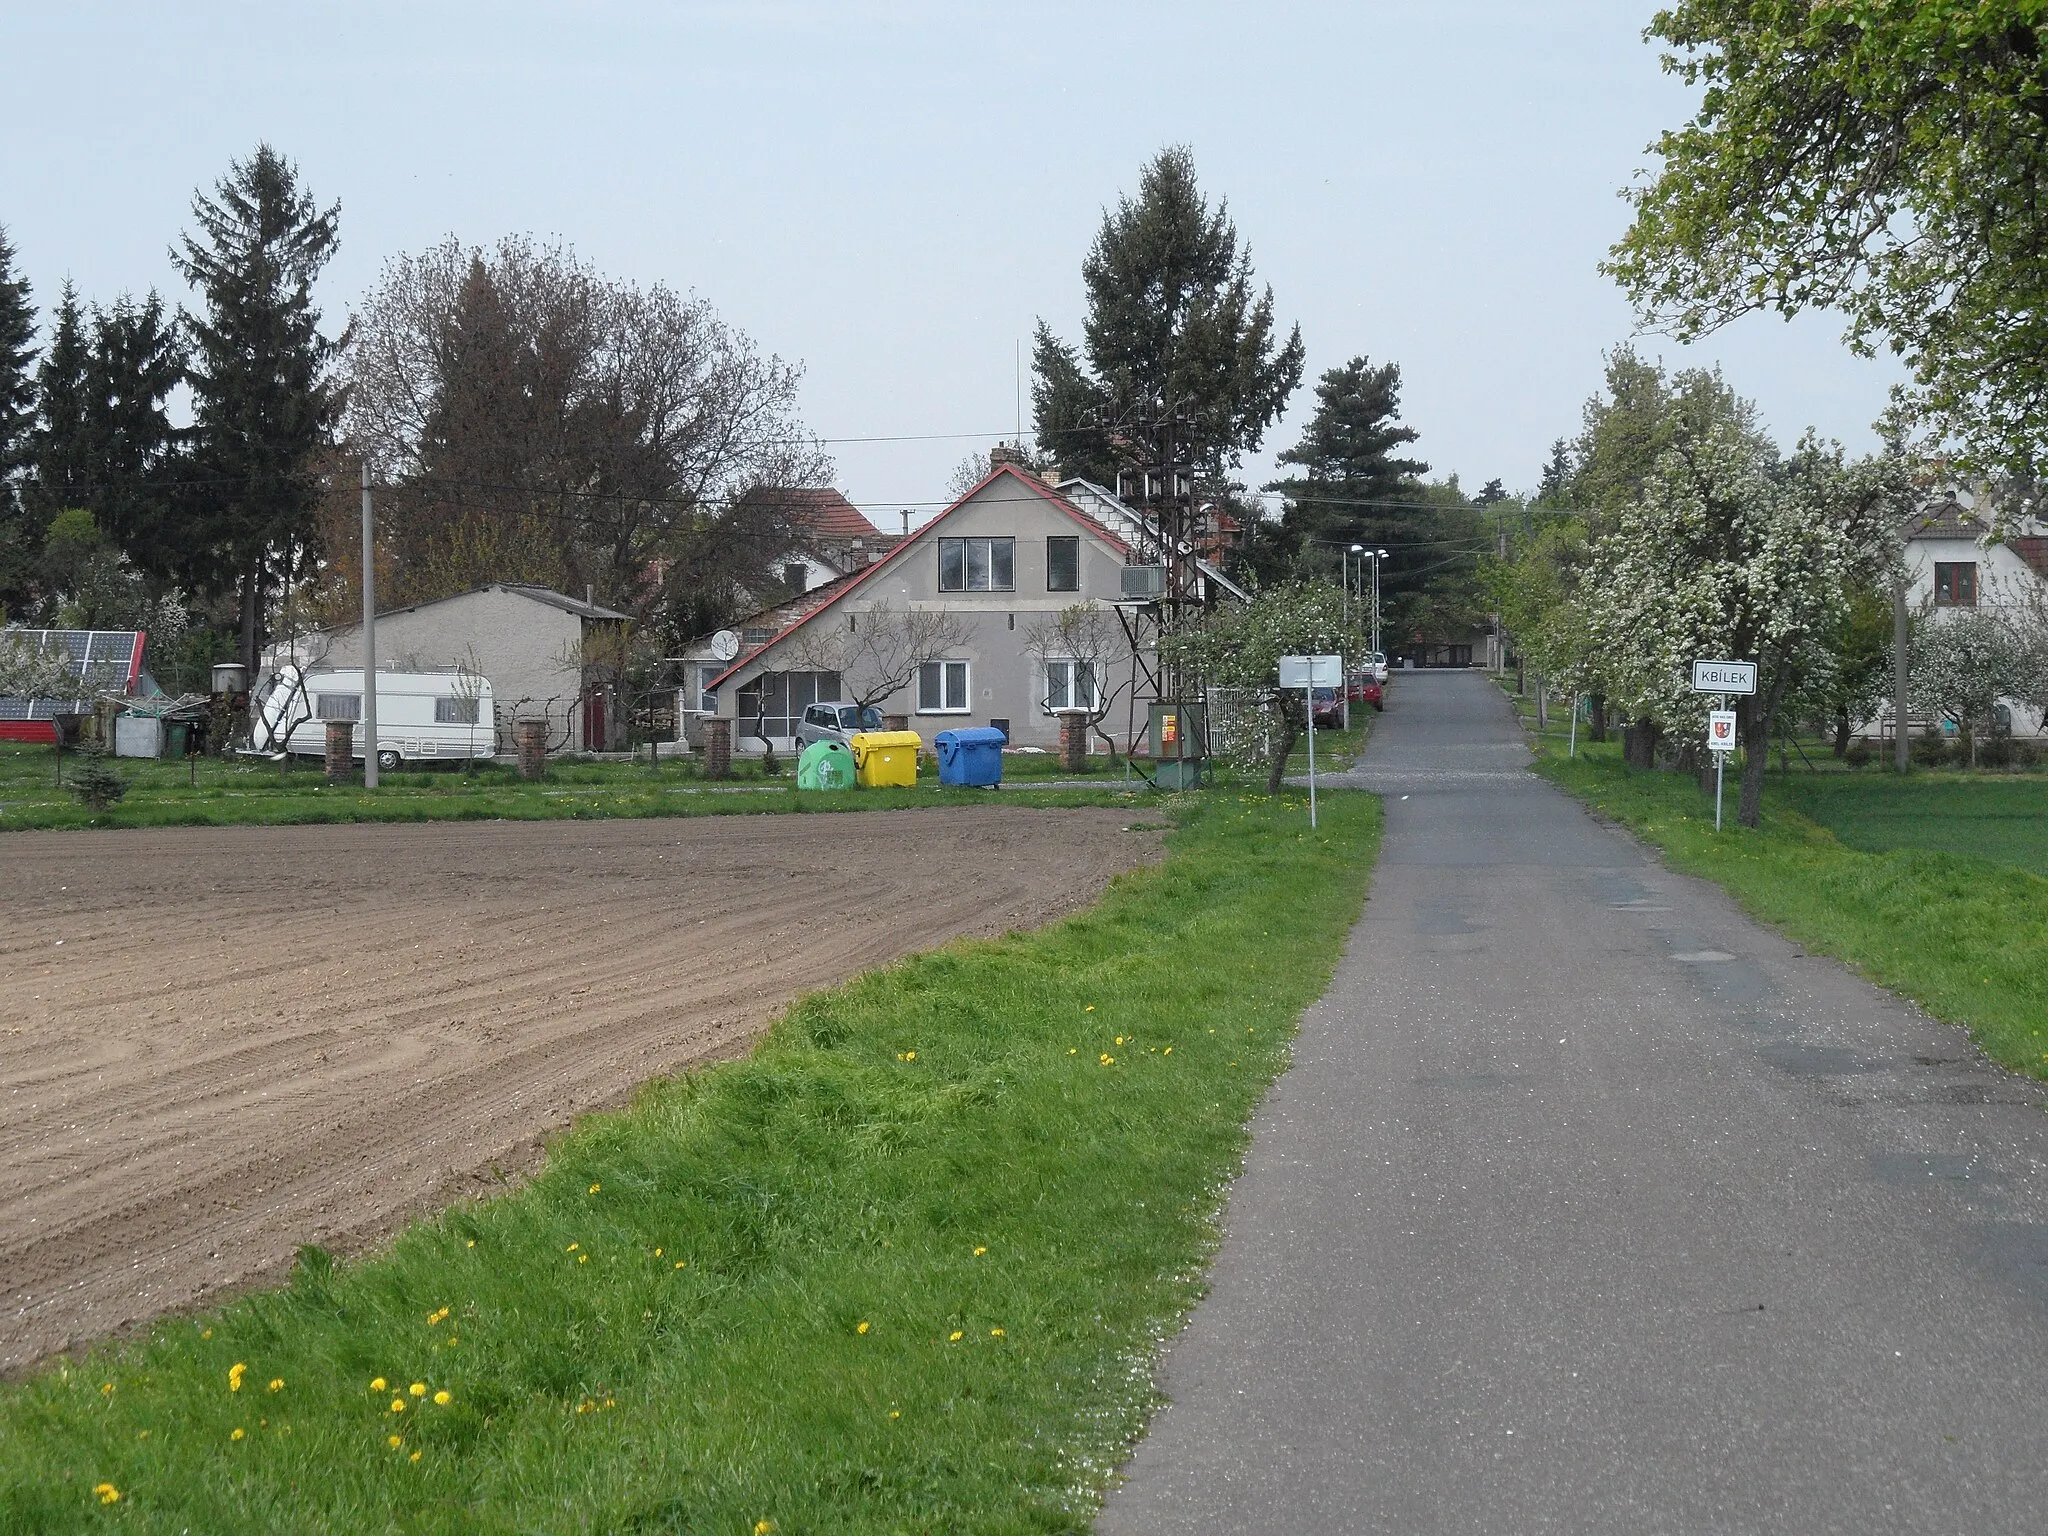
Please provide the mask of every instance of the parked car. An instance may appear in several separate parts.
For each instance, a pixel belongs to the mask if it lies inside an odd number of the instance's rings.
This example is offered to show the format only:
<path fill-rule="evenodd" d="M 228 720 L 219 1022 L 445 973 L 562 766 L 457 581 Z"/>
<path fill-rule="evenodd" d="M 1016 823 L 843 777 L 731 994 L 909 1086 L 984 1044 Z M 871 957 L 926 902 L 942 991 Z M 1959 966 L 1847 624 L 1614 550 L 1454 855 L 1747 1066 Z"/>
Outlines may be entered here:
<path fill-rule="evenodd" d="M 1317 729 L 1339 729 L 1343 727 L 1345 712 L 1344 701 L 1337 689 L 1333 687 L 1319 687 L 1312 691 L 1313 722 Z"/>
<path fill-rule="evenodd" d="M 1372 652 L 1367 654 L 1365 661 L 1366 670 L 1383 686 L 1387 681 L 1389 673 L 1388 659 L 1384 653 Z"/>
<path fill-rule="evenodd" d="M 1376 710 L 1384 709 L 1384 683 L 1369 670 L 1351 676 L 1348 682 L 1349 701 L 1354 705 L 1369 705 Z"/>
<path fill-rule="evenodd" d="M 818 703 L 808 707 L 799 722 L 797 732 L 799 749 L 818 741 L 837 741 L 847 745 L 852 734 L 862 731 L 878 731 L 882 729 L 882 718 L 880 709 L 871 705 L 864 711 L 851 704 L 833 703 Z"/>

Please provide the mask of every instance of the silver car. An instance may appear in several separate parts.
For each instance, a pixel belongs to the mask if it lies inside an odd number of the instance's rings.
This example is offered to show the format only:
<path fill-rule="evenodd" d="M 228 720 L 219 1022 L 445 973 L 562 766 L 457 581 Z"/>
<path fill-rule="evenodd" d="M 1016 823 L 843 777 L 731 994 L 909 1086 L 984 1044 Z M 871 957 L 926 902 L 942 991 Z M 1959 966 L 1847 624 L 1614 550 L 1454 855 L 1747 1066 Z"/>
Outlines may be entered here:
<path fill-rule="evenodd" d="M 848 743 L 851 735 L 859 731 L 878 731 L 882 729 L 881 711 L 872 705 L 864 711 L 851 704 L 835 703 L 819 703 L 808 706 L 799 722 L 797 735 L 800 747 L 827 740 Z"/>

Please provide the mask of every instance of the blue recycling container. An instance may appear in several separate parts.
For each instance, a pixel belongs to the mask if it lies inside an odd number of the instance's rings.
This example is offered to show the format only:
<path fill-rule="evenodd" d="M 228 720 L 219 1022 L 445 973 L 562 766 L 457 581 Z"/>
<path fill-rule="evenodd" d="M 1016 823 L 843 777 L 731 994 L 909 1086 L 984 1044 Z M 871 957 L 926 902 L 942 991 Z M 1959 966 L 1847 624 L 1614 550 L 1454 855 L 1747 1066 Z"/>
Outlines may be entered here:
<path fill-rule="evenodd" d="M 1002 778 L 1002 749 L 1008 741 L 1005 732 L 992 727 L 970 727 L 939 732 L 935 739 L 941 784 L 972 787 L 989 787 L 999 785 Z"/>

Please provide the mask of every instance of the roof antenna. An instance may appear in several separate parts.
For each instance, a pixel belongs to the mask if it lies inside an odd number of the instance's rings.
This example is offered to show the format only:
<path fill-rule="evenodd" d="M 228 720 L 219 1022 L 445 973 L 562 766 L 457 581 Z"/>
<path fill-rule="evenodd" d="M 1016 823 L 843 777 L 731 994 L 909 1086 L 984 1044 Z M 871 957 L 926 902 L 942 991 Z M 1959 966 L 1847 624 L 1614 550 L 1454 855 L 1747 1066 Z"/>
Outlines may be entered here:
<path fill-rule="evenodd" d="M 1021 422 L 1021 339 L 1015 339 L 1014 344 L 1014 367 L 1016 394 L 1016 445 L 1021 452 L 1022 427 Z"/>

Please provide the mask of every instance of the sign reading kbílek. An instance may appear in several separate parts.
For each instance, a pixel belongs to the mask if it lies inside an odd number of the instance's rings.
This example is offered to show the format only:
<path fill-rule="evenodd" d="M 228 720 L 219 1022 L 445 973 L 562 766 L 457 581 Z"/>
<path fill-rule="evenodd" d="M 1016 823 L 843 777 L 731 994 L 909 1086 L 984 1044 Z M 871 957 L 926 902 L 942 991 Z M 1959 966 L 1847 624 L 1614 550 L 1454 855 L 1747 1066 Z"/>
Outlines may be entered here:
<path fill-rule="evenodd" d="M 1755 694 L 1757 683 L 1757 663 L 1742 661 L 1714 661 L 1698 660 L 1693 663 L 1692 692 L 1750 696 Z"/>
<path fill-rule="evenodd" d="M 1707 745 L 1710 750 L 1719 753 L 1731 752 L 1736 744 L 1736 713 L 1731 710 L 1716 710 L 1708 712 Z"/>

